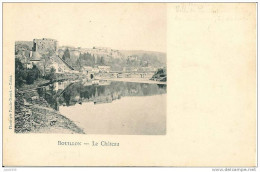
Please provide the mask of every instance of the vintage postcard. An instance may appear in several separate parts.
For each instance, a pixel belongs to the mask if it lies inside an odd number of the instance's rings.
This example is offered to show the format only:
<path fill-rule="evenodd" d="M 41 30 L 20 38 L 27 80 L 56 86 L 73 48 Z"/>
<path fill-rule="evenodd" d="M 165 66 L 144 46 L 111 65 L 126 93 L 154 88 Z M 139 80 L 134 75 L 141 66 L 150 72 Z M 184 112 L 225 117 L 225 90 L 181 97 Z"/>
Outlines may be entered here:
<path fill-rule="evenodd" d="M 186 166 L 256 166 L 256 3 L 94 3 L 3 3 L 3 166 Z"/>

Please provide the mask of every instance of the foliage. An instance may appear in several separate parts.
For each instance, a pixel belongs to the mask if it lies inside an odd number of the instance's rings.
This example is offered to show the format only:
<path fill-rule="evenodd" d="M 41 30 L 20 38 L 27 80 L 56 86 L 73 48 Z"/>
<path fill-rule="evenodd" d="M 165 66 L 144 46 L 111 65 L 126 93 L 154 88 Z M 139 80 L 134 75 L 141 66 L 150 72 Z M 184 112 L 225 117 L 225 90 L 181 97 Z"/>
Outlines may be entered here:
<path fill-rule="evenodd" d="M 25 84 L 29 84 L 27 85 L 34 84 L 35 80 L 39 79 L 37 78 L 42 78 L 41 73 L 39 69 L 36 65 L 33 65 L 32 69 L 28 69 L 21 63 L 20 59 L 16 58 L 15 59 L 15 87 L 18 88 L 22 87 Z M 54 78 L 53 75 L 50 75 L 49 78 Z M 53 72 L 53 70 L 50 71 L 53 73 L 55 73 L 55 68 Z"/>
<path fill-rule="evenodd" d="M 15 58 L 15 87 L 19 88 L 20 87 L 26 82 L 27 74 L 21 62 L 18 58 Z"/>
<path fill-rule="evenodd" d="M 28 45 L 24 44 L 16 44 L 15 47 L 15 55 L 17 55 L 23 52 L 24 50 L 25 52 L 25 54 L 28 58 L 29 56 L 29 54 L 31 49 Z"/>
<path fill-rule="evenodd" d="M 70 53 L 68 47 L 64 52 L 63 57 L 62 55 L 62 59 L 65 61 L 68 61 L 70 58 Z"/>
<path fill-rule="evenodd" d="M 40 72 L 38 68 L 34 65 L 32 69 L 26 69 L 23 65 L 20 60 L 16 58 L 15 61 L 15 87 L 18 88 L 22 86 L 24 84 L 33 84 L 35 80 L 39 78 L 40 74 Z"/>
<path fill-rule="evenodd" d="M 40 76 L 40 72 L 38 68 L 34 65 L 33 64 L 33 68 L 28 70 L 27 71 L 26 83 L 29 84 L 33 84 L 35 80 L 37 80 Z"/>
<path fill-rule="evenodd" d="M 43 54 L 42 57 L 42 64 L 41 64 L 43 69 L 42 73 L 43 71 L 42 75 L 45 76 L 46 74 L 46 68 L 51 64 L 50 57 L 48 54 Z"/>
<path fill-rule="evenodd" d="M 166 68 L 159 68 L 152 77 L 151 79 L 154 80 L 163 81 L 167 81 L 167 73 Z"/>
<path fill-rule="evenodd" d="M 161 68 L 157 70 L 156 74 L 162 74 L 166 73 L 165 69 Z"/>
<path fill-rule="evenodd" d="M 92 55 L 89 53 L 83 53 L 85 54 L 80 54 L 78 59 L 77 63 L 81 69 L 82 66 L 92 66 L 92 68 L 95 64 L 95 59 L 94 55 Z"/>
<path fill-rule="evenodd" d="M 102 56 L 100 60 L 100 64 L 99 62 L 100 65 L 105 65 L 105 60 L 103 56 Z"/>
<path fill-rule="evenodd" d="M 56 78 L 55 71 L 57 70 L 55 68 L 51 67 L 50 71 L 47 75 L 46 73 L 46 79 L 47 79 L 51 81 L 55 80 Z"/>

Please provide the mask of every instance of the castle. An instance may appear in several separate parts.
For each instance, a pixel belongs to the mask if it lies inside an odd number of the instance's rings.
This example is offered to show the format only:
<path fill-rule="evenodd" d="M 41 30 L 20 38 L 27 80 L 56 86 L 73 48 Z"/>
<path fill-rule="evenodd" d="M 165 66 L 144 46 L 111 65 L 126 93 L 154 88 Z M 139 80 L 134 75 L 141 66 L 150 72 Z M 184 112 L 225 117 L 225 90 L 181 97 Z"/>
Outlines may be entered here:
<path fill-rule="evenodd" d="M 46 53 L 48 51 L 52 51 L 56 52 L 58 49 L 58 41 L 54 39 L 42 38 L 44 39 L 34 39 L 33 42 L 33 49 L 31 50 L 36 51 L 40 53 Z"/>
<path fill-rule="evenodd" d="M 33 42 L 32 52 L 30 54 L 30 62 L 31 62 L 29 66 L 32 67 L 33 65 L 34 64 L 41 68 L 46 68 L 46 71 L 49 71 L 51 67 L 55 68 L 57 74 L 58 73 L 71 72 L 75 70 L 59 56 L 58 53 L 58 41 L 54 39 L 42 38 L 44 39 L 34 39 Z M 49 65 L 44 67 L 43 64 L 44 66 L 46 62 L 43 58 L 42 60 L 42 55 L 49 55 L 50 63 Z"/>

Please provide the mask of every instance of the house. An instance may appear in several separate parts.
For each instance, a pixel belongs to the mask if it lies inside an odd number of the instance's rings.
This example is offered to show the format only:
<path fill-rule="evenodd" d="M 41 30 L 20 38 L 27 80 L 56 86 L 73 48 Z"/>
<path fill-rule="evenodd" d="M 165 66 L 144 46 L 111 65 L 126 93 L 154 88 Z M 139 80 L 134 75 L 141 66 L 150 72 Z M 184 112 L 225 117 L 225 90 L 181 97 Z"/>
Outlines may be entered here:
<path fill-rule="evenodd" d="M 138 68 L 134 67 L 123 67 L 123 71 L 126 72 L 137 72 L 138 70 Z"/>
<path fill-rule="evenodd" d="M 66 89 L 65 88 L 65 82 L 55 82 L 54 84 L 55 88 L 54 86 L 55 91 L 62 90 Z"/>
<path fill-rule="evenodd" d="M 99 71 L 103 73 L 109 73 L 110 71 L 110 66 L 98 66 Z"/>
<path fill-rule="evenodd" d="M 83 74 L 90 74 L 88 73 L 93 72 L 93 68 L 90 66 L 85 66 L 81 68 L 83 69 L 82 70 Z"/>
<path fill-rule="evenodd" d="M 28 69 L 32 69 L 33 68 L 33 64 L 29 62 L 27 63 L 26 64 L 26 68 Z"/>
<path fill-rule="evenodd" d="M 155 72 L 156 70 L 156 69 L 150 66 L 146 67 L 141 67 L 141 69 L 140 70 L 144 72 Z"/>

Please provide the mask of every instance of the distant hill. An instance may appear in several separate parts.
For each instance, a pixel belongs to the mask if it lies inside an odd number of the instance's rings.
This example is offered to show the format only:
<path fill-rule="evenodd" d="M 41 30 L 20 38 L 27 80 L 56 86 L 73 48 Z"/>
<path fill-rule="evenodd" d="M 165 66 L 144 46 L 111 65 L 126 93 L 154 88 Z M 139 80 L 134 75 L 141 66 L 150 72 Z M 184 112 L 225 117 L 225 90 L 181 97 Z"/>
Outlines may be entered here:
<path fill-rule="evenodd" d="M 126 57 L 130 56 L 134 56 L 135 55 L 141 57 L 156 57 L 158 61 L 159 61 L 164 64 L 166 64 L 166 62 L 167 58 L 166 53 L 160 52 L 151 51 L 139 50 L 119 50 L 121 54 L 122 54 Z"/>

